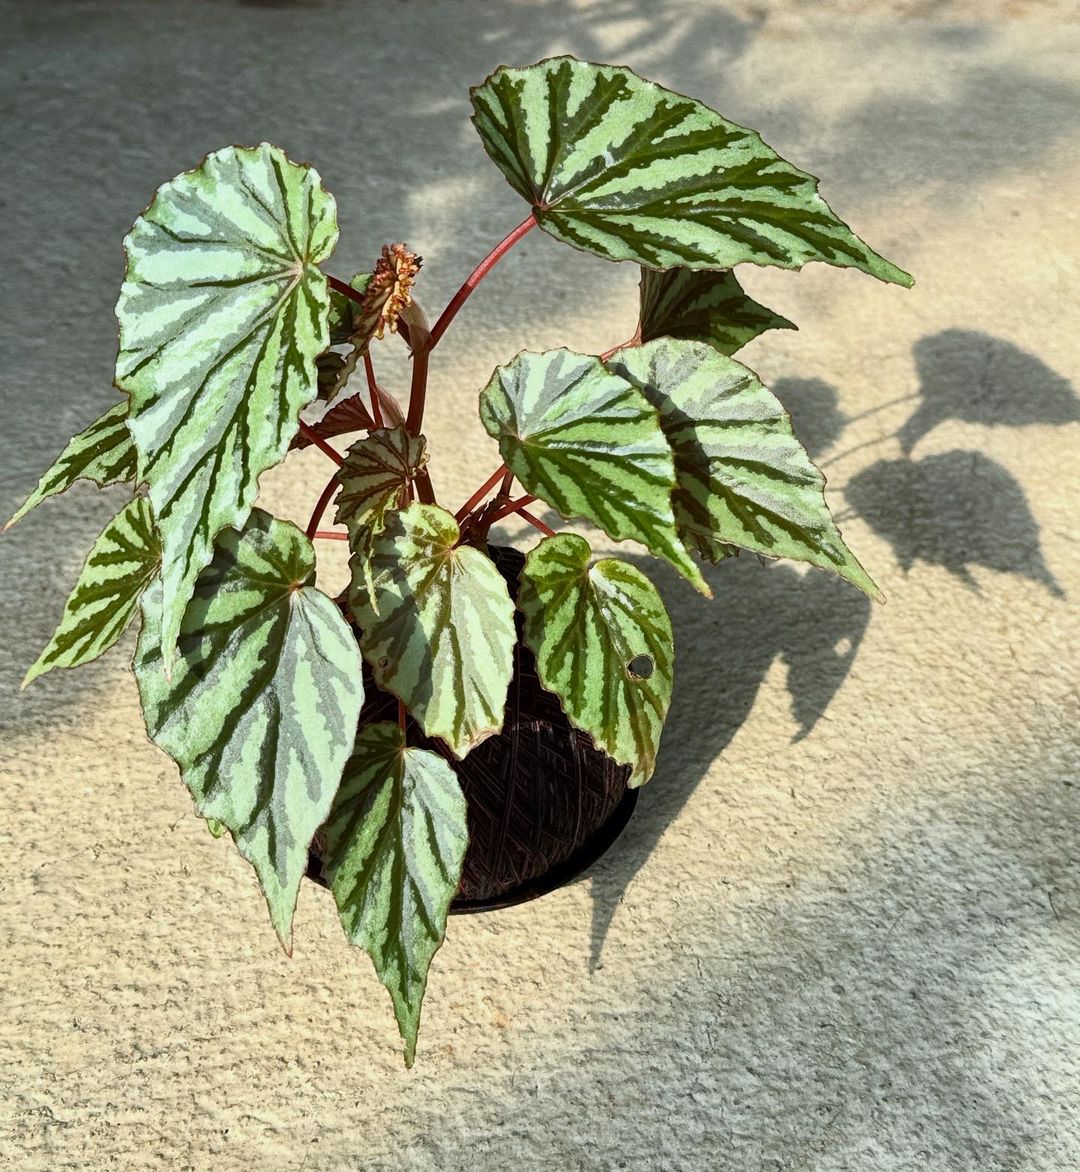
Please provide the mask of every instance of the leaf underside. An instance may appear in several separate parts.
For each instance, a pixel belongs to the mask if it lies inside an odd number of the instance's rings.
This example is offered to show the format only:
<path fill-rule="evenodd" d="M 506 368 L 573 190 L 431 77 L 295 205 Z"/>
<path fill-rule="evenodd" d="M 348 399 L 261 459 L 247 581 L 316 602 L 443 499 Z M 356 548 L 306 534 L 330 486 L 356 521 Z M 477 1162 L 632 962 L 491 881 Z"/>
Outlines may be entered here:
<path fill-rule="evenodd" d="M 705 343 L 665 338 L 619 352 L 607 362 L 611 369 L 639 389 L 656 409 L 675 456 L 678 484 L 673 503 L 683 538 L 711 562 L 727 554 L 725 542 L 771 557 L 795 558 L 836 572 L 876 599 L 881 593 L 847 547 L 827 508 L 824 495 L 825 480 L 796 438 L 784 407 L 750 370 Z"/>
<path fill-rule="evenodd" d="M 742 261 L 794 269 L 811 260 L 860 269 L 884 280 L 910 286 L 911 278 L 860 241 L 817 194 L 817 180 L 783 160 L 754 132 L 731 123 L 698 102 L 641 78 L 628 69 L 556 57 L 523 69 L 501 68 L 471 92 L 475 124 L 487 152 L 514 188 L 532 205 L 538 225 L 561 241 L 611 260 L 631 260 L 651 268 L 727 269 Z"/>
<path fill-rule="evenodd" d="M 352 943 L 369 953 L 381 982 L 390 994 L 405 1047 L 405 1064 L 413 1064 L 421 1010 L 430 964 L 444 937 L 449 906 L 458 887 L 467 844 L 466 803 L 453 770 L 436 752 L 406 748 L 403 731 L 396 724 L 381 722 L 361 729 L 325 829 L 324 872 L 333 892 L 345 932 Z"/>
<path fill-rule="evenodd" d="M 94 660 L 115 644 L 127 628 L 144 590 L 157 572 L 160 562 L 160 548 L 148 502 L 143 497 L 135 497 L 109 522 L 94 544 L 73 590 L 67 600 L 61 622 L 48 644 L 26 674 L 23 686 L 55 667 L 76 667 Z"/>
<path fill-rule="evenodd" d="M 563 533 L 543 540 L 527 557 L 517 604 L 525 616 L 525 641 L 535 655 L 542 685 L 558 696 L 571 722 L 591 735 L 598 747 L 616 760 L 631 765 L 630 786 L 639 786 L 652 777 L 661 733 L 671 697 L 674 655 L 671 622 L 655 586 L 635 567 L 618 559 L 603 558 L 590 567 L 590 546 L 581 536 Z"/>
<path fill-rule="evenodd" d="M 363 633 L 360 646 L 379 687 L 398 697 L 422 726 L 426 736 L 442 738 L 457 757 L 463 757 L 479 742 L 502 729 L 515 643 L 514 609 L 504 579 L 489 558 L 477 548 L 457 545 L 460 535 L 456 520 L 441 507 L 414 503 L 404 510 L 389 513 L 384 530 L 374 539 L 370 561 L 374 592 L 353 591 L 352 614 Z"/>
<path fill-rule="evenodd" d="M 200 815 L 226 827 L 257 873 L 279 938 L 289 950 L 294 909 L 312 838 L 328 814 L 353 743 L 363 697 L 362 669 L 355 638 L 333 601 L 314 587 L 314 554 L 310 543 L 295 527 L 254 508 L 242 533 L 230 528 L 219 537 L 211 563 L 200 574 L 181 629 L 176 663 L 171 681 L 162 672 L 160 583 L 155 582 L 143 598 L 143 628 L 133 662 L 149 736 L 177 762 Z"/>
<path fill-rule="evenodd" d="M 731 271 L 716 272 L 675 268 L 661 273 L 644 267 L 641 271 L 639 336 L 642 343 L 664 336 L 708 342 L 726 355 L 731 355 L 765 331 L 771 329 L 797 329 L 794 324 L 748 297 Z"/>
<path fill-rule="evenodd" d="M 317 395 L 316 357 L 328 346 L 326 279 L 316 265 L 330 254 L 337 237 L 335 205 L 312 168 L 291 163 L 279 149 L 265 143 L 255 148 L 230 147 L 209 155 L 199 167 L 164 184 L 125 240 L 127 270 L 116 312 L 121 330 L 115 382 L 131 396 L 129 425 L 139 454 L 139 480 L 146 481 L 163 545 L 162 586 L 162 644 L 166 668 L 170 665 L 182 616 L 199 572 L 211 559 L 215 536 L 226 527 L 242 527 L 253 504 L 260 474 L 282 460 L 296 431 L 299 411 Z"/>
<path fill-rule="evenodd" d="M 117 403 L 85 429 L 74 436 L 51 466 L 42 476 L 33 492 L 7 523 L 5 529 L 13 525 L 44 500 L 67 490 L 78 479 L 88 479 L 103 487 L 134 480 L 136 468 L 136 452 L 127 426 L 128 406 L 127 399 Z"/>
<path fill-rule="evenodd" d="M 710 593 L 698 567 L 686 551 L 676 531 L 670 495 L 675 486 L 675 469 L 670 447 L 660 427 L 656 412 L 641 392 L 605 368 L 598 358 L 559 349 L 538 354 L 522 352 L 509 365 L 498 368 L 480 398 L 480 417 L 490 435 L 499 442 L 502 459 L 528 492 L 541 498 L 566 518 L 583 517 L 595 523 L 615 540 L 636 540 L 676 567 L 701 593 Z"/>

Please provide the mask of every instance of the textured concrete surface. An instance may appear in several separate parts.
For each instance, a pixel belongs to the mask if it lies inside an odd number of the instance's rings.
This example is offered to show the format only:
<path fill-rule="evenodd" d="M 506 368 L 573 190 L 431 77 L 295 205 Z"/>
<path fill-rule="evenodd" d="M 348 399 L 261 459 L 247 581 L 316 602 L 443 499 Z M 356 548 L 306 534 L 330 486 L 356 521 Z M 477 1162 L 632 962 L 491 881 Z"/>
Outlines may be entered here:
<path fill-rule="evenodd" d="M 19 677 L 48 636 L 83 555 L 117 499 L 80 486 L 0 539 L 0 1167 L 15 1169 L 1065 1169 L 1080 1166 L 1077 652 L 1078 259 L 1080 255 L 1080 31 L 1074 3 L 723 3 L 620 0 L 614 3 L 103 4 L 0 4 L 3 61 L 0 508 L 7 516 L 67 437 L 108 405 L 121 235 L 161 181 L 221 144 L 269 138 L 318 165 L 341 204 L 343 239 L 332 271 L 347 276 L 388 240 L 406 239 L 425 254 L 421 299 L 435 310 L 522 210 L 466 124 L 466 89 L 496 65 L 563 51 L 625 63 L 712 104 L 824 178 L 827 197 L 872 243 L 918 276 L 911 293 L 830 268 L 749 275 L 750 290 L 803 328 L 759 339 L 745 356 L 780 391 L 828 473 L 847 536 L 890 597 L 882 609 L 833 578 L 746 558 L 716 570 L 712 605 L 657 568 L 678 628 L 678 688 L 659 768 L 623 841 L 589 878 L 523 909 L 457 920 L 434 966 L 416 1070 L 402 1069 L 389 1005 L 363 956 L 349 952 L 322 892 L 302 893 L 293 961 L 279 952 L 249 868 L 201 828 L 171 764 L 144 740 L 125 652 L 17 695 Z M 430 427 L 437 490 L 455 504 L 496 462 L 472 408 L 493 364 L 525 346 L 607 347 L 633 329 L 634 272 L 579 255 L 535 234 L 507 259 L 469 305 L 434 363 Z M 327 472 L 316 452 L 265 478 L 270 507 L 302 519 Z"/>

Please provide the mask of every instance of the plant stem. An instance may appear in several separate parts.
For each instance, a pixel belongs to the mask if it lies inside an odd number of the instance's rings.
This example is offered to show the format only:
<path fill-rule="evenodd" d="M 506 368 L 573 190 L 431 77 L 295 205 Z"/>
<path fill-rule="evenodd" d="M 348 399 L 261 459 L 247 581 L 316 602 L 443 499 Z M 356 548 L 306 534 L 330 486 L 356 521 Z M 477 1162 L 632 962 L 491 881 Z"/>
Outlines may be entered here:
<path fill-rule="evenodd" d="M 455 520 L 460 523 L 465 517 L 488 493 L 495 485 L 508 471 L 503 464 L 497 469 L 480 488 L 475 491 L 455 515 Z"/>
<path fill-rule="evenodd" d="M 306 533 L 309 540 L 314 538 L 320 521 L 334 494 L 340 485 L 336 472 L 323 490 L 319 497 L 307 526 Z"/>
<path fill-rule="evenodd" d="M 419 436 L 422 423 L 426 399 L 429 347 L 415 349 L 413 356 L 413 365 L 408 412 L 406 420 L 406 430 L 413 436 Z"/>
<path fill-rule="evenodd" d="M 302 420 L 298 420 L 299 431 L 313 444 L 322 451 L 340 467 L 343 462 L 343 457 L 330 445 L 309 425 Z"/>
<path fill-rule="evenodd" d="M 377 429 L 383 427 L 383 421 L 379 390 L 377 383 L 370 353 L 365 351 L 363 358 L 368 387 L 372 406 L 372 419 Z"/>
<path fill-rule="evenodd" d="M 432 350 L 466 300 L 491 269 L 511 247 L 537 225 L 532 211 L 529 216 L 516 227 L 501 241 L 492 250 L 475 268 L 448 304 L 432 329 L 428 348 Z"/>
<path fill-rule="evenodd" d="M 398 723 L 403 733 L 406 729 L 407 711 L 403 702 L 399 700 L 398 703 Z"/>
<path fill-rule="evenodd" d="M 531 525 L 547 536 L 555 536 L 557 532 L 541 521 L 526 509 L 523 508 L 518 510 L 518 514 Z"/>
<path fill-rule="evenodd" d="M 640 322 L 637 329 L 632 337 L 625 342 L 618 345 L 604 352 L 598 356 L 601 362 L 605 361 L 618 351 L 625 348 L 639 346 L 641 345 L 641 327 Z"/>
<path fill-rule="evenodd" d="M 313 536 L 317 539 L 348 541 L 348 534 L 339 531 L 323 530 L 316 530 Z"/>
<path fill-rule="evenodd" d="M 532 503 L 538 498 L 534 495 L 526 494 L 515 501 L 511 501 L 505 506 L 494 513 L 491 517 L 487 519 L 487 523 L 491 525 L 511 514 L 519 511 L 524 507 Z"/>
<path fill-rule="evenodd" d="M 327 274 L 326 277 L 328 285 L 341 294 L 358 304 L 362 304 L 364 299 L 364 295 L 346 283 L 334 277 Z"/>

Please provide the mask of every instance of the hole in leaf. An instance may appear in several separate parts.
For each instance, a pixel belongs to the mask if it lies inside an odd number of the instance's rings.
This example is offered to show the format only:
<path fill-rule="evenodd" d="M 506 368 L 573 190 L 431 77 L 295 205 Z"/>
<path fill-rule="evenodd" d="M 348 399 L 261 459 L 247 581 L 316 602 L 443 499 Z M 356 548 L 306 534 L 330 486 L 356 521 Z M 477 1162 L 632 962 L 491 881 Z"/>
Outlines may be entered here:
<path fill-rule="evenodd" d="M 631 678 L 644 680 L 648 679 L 652 676 L 654 669 L 654 663 L 652 657 L 646 654 L 642 654 L 635 657 L 627 664 L 626 669 Z"/>

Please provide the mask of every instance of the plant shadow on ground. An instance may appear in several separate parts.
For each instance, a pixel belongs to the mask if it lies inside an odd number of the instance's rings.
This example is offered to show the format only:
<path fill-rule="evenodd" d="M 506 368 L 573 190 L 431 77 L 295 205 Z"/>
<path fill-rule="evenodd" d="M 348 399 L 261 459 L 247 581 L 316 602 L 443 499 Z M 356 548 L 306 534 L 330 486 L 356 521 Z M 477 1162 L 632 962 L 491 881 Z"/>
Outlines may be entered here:
<path fill-rule="evenodd" d="M 760 559 L 745 553 L 706 572 L 716 597 L 711 601 L 688 593 L 668 570 L 647 558 L 631 558 L 662 583 L 675 628 L 677 679 L 655 779 L 642 793 L 635 816 L 609 855 L 590 872 L 593 907 L 592 964 L 598 963 L 608 927 L 625 890 L 751 710 L 760 685 L 776 660 L 784 664 L 797 741 L 810 733 L 845 681 L 871 618 L 873 604 L 856 589 L 833 574 Z M 978 592 L 972 565 L 1039 581 L 1056 598 L 1065 597 L 1041 553 L 1039 526 L 1019 483 L 1006 468 L 979 451 L 954 450 L 917 459 L 879 460 L 856 474 L 842 490 L 850 510 L 889 543 L 905 575 L 919 560 L 941 566 Z M 907 451 L 936 424 L 952 419 L 988 425 L 1064 424 L 1080 420 L 1080 405 L 1069 383 L 1032 355 L 1010 343 L 975 331 L 949 330 L 924 338 L 914 347 L 920 379 L 914 412 L 896 433 Z M 778 380 L 775 389 L 791 413 L 796 431 L 815 459 L 841 439 L 850 420 L 840 411 L 835 390 L 821 380 Z M 836 512 L 838 494 L 832 489 L 829 500 Z"/>

